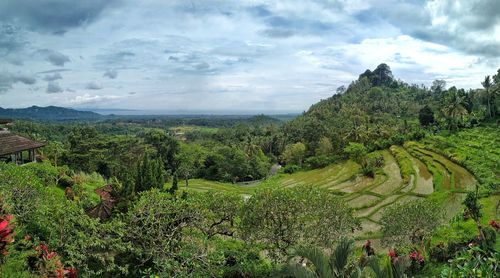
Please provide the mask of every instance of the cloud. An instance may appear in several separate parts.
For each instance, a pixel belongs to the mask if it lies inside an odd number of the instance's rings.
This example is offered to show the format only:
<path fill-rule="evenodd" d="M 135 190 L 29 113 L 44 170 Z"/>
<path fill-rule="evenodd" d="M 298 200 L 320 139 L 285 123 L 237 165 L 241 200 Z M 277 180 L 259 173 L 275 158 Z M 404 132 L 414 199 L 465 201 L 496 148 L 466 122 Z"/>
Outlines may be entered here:
<path fill-rule="evenodd" d="M 13 73 L 7 72 L 3 71 L 5 72 L 0 72 L 0 92 L 6 92 L 12 89 L 13 84 L 18 83 L 20 83 L 28 85 L 32 85 L 36 83 L 36 79 L 32 76 L 28 74 L 22 73 Z"/>
<path fill-rule="evenodd" d="M 57 51 L 53 50 L 46 49 L 42 49 L 37 51 L 38 54 L 45 58 L 45 60 L 56 66 L 64 66 L 65 63 L 70 62 L 70 61 L 69 57 Z"/>
<path fill-rule="evenodd" d="M 5 23 L 1 24 L 0 21 L 0 55 L 6 55 L 19 50 L 23 49 L 28 43 L 23 36 L 20 28 L 14 25 Z"/>
<path fill-rule="evenodd" d="M 95 82 L 90 82 L 86 84 L 85 88 L 91 90 L 99 90 L 103 88 L 102 85 L 100 85 Z"/>
<path fill-rule="evenodd" d="M 44 74 L 55 73 L 64 72 L 71 71 L 71 69 L 52 69 L 54 70 L 49 70 L 38 72 L 36 73 L 40 74 Z"/>
<path fill-rule="evenodd" d="M 58 73 L 57 72 L 55 73 L 51 75 L 49 75 L 51 74 L 45 75 L 43 79 L 46 81 L 54 81 L 60 79 L 62 79 L 62 76 Z"/>
<path fill-rule="evenodd" d="M 55 93 L 59 93 L 63 92 L 63 90 L 60 85 L 57 82 L 53 81 L 49 81 L 47 87 L 46 92 L 50 94 Z"/>
<path fill-rule="evenodd" d="M 97 19 L 104 9 L 118 1 L 110 0 L 93 0 L 79 1 L 57 0 L 39 0 L 35 1 L 27 0 L 16 0 L 14 1 L 0 1 L 0 18 L 22 24 L 28 28 L 39 31 L 45 32 L 49 32 L 57 34 L 63 34 L 67 28 L 73 28 L 90 23 Z"/>
<path fill-rule="evenodd" d="M 82 105 L 99 103 L 106 102 L 112 100 L 116 100 L 122 98 L 121 96 L 111 95 L 99 95 L 83 94 L 85 95 L 80 95 L 75 97 L 71 99 L 67 102 L 69 105 L 76 106 Z"/>
<path fill-rule="evenodd" d="M 116 70 L 112 69 L 111 70 L 107 70 L 103 75 L 105 77 L 107 77 L 111 79 L 115 79 L 117 77 L 118 73 Z"/>
<path fill-rule="evenodd" d="M 375 1 L 369 13 L 377 15 L 381 19 L 386 20 L 395 26 L 399 27 L 403 33 L 422 40 L 442 44 L 467 53 L 492 58 L 500 56 L 500 1 L 496 0 L 449 0 L 418 2 L 407 2 L 390 0 L 385 2 Z"/>

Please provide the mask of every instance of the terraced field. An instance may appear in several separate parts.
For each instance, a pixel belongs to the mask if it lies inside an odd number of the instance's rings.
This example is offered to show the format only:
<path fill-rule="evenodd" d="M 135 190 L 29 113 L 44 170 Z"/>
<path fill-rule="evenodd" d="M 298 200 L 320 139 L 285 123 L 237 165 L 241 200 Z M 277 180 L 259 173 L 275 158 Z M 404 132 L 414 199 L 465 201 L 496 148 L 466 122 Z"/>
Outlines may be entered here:
<path fill-rule="evenodd" d="M 259 183 L 251 185 L 237 185 L 196 179 L 191 181 L 187 190 L 205 191 L 210 190 L 225 190 L 248 196 L 258 189 L 266 187 L 275 187 L 288 188 L 303 185 L 317 186 L 331 190 L 345 199 L 348 204 L 355 209 L 355 214 L 360 220 L 362 224 L 362 230 L 356 233 L 359 239 L 369 237 L 373 239 L 380 235 L 379 231 L 380 227 L 379 222 L 385 209 L 394 204 L 420 198 L 426 198 L 433 195 L 434 191 L 447 192 L 444 202 L 449 210 L 448 216 L 453 216 L 459 208 L 464 195 L 465 190 L 473 188 L 476 183 L 474 176 L 462 167 L 442 155 L 425 148 L 420 143 L 410 142 L 403 147 L 393 146 L 388 150 L 380 151 L 384 158 L 384 167 L 371 178 L 359 175 L 359 165 L 349 160 L 320 169 L 295 173 L 290 175 L 284 174 L 279 174 Z"/>

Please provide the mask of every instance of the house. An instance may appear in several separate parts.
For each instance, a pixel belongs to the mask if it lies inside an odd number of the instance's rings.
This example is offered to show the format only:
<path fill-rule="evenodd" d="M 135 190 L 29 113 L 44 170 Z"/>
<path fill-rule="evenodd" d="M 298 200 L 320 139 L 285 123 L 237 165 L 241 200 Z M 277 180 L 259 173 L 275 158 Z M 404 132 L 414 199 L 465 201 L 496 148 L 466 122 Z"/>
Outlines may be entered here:
<path fill-rule="evenodd" d="M 17 164 L 21 164 L 29 162 L 34 162 L 36 159 L 36 149 L 45 146 L 45 143 L 34 141 L 29 139 L 12 133 L 6 128 L 0 127 L 0 161 L 13 162 Z M 0 125 L 7 125 L 11 123 L 11 120 L 0 119 Z"/>

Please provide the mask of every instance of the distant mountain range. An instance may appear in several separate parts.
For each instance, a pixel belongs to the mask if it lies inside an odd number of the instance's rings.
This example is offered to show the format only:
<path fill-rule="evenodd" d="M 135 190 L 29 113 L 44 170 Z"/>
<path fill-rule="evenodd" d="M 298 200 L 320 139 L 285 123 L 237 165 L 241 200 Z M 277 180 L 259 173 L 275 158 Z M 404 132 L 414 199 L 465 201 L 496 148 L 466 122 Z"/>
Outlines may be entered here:
<path fill-rule="evenodd" d="M 92 121 L 102 119 L 103 116 L 97 113 L 88 111 L 81 111 L 68 108 L 53 106 L 42 107 L 36 106 L 25 108 L 7 108 L 5 109 L 0 107 L 0 118 L 22 119 L 26 119 L 44 121 Z"/>
<path fill-rule="evenodd" d="M 26 108 L 0 108 L 0 119 L 25 119 L 39 121 L 90 121 L 148 119 L 154 118 L 163 119 L 171 119 L 186 118 L 195 121 L 208 118 L 233 119 L 248 119 L 249 122 L 255 121 L 260 122 L 267 120 L 282 121 L 286 122 L 296 117 L 297 114 L 273 114 L 263 117 L 263 114 L 240 114 L 227 112 L 227 114 L 210 113 L 202 114 L 198 112 L 189 114 L 187 112 L 175 114 L 162 111 L 129 110 L 125 109 L 95 109 L 89 108 L 84 111 L 55 106 L 40 107 L 38 106 L 33 106 Z"/>

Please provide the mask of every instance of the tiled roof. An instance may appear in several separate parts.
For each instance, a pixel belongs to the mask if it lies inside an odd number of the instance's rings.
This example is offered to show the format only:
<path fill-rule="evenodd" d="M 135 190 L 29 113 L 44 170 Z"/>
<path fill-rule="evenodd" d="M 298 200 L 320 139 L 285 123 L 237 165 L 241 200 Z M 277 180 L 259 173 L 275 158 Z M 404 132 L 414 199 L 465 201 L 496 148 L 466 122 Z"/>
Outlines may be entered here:
<path fill-rule="evenodd" d="M 6 155 L 16 153 L 21 151 L 33 149 L 45 146 L 45 144 L 40 142 L 34 141 L 21 136 L 10 133 L 6 131 L 0 131 L 0 155 Z"/>

